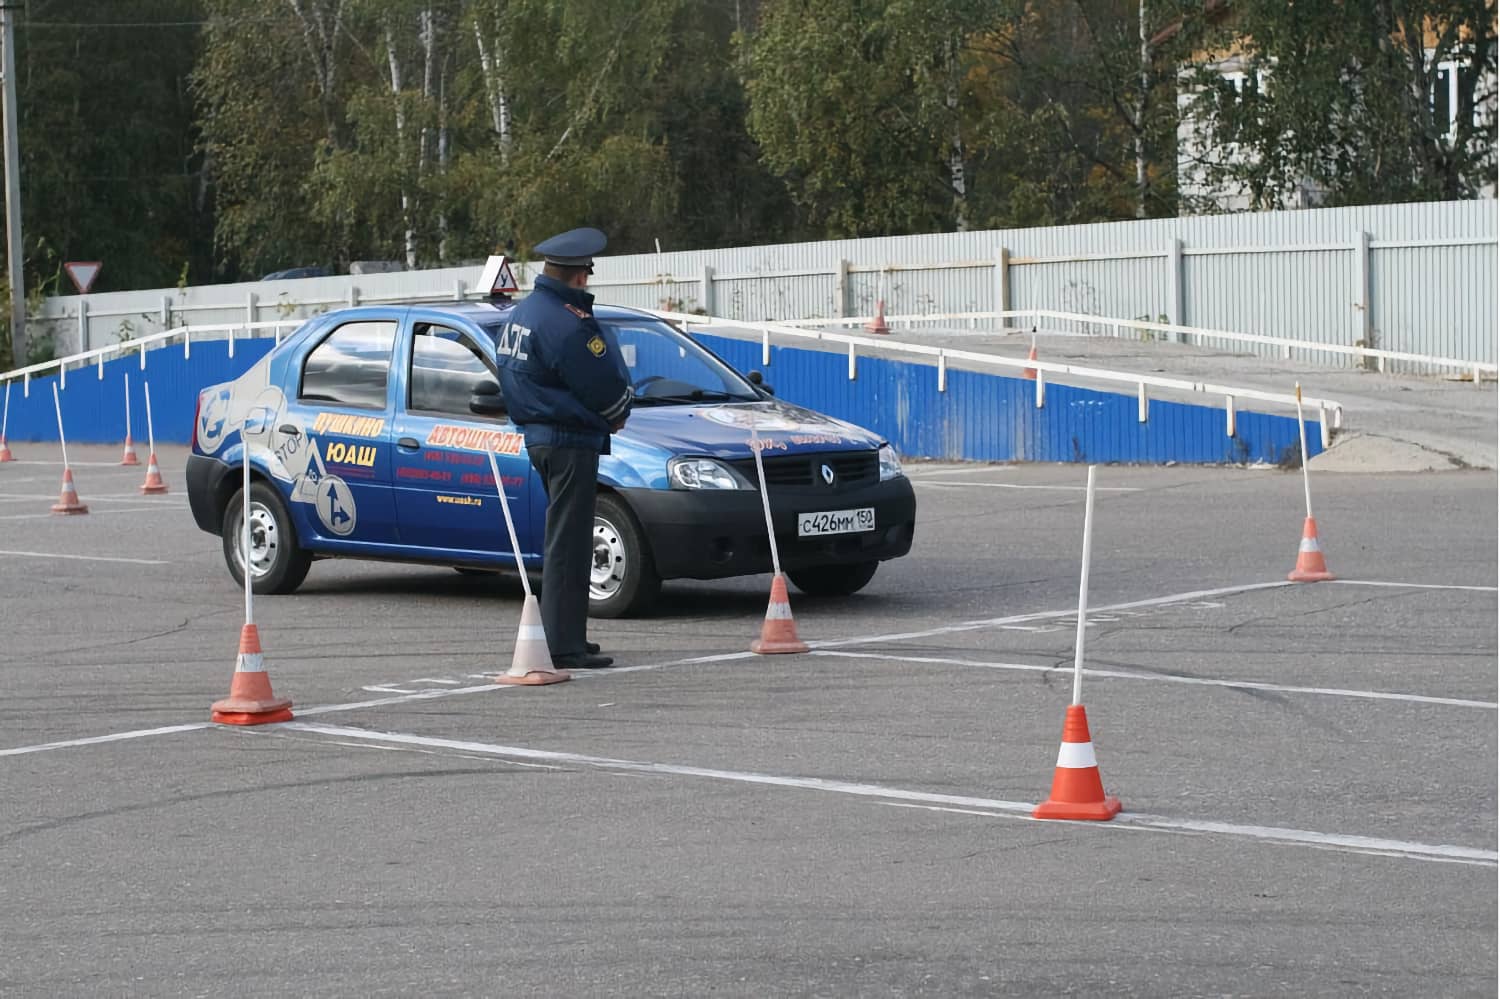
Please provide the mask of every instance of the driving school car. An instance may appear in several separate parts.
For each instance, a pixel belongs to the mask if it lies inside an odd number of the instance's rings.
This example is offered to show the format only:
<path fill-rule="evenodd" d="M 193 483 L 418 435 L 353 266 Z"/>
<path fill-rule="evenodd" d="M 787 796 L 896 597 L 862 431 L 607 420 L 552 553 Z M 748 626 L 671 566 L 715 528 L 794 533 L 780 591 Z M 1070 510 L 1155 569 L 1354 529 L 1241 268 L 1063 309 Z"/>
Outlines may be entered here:
<path fill-rule="evenodd" d="M 508 420 L 497 377 L 496 348 L 513 302 L 494 297 L 480 304 L 344 308 L 306 322 L 239 379 L 200 392 L 187 471 L 189 502 L 199 528 L 221 536 L 229 573 L 243 585 L 241 469 L 247 453 L 251 472 L 249 569 L 255 592 L 288 593 L 300 586 L 315 558 L 352 557 L 451 566 L 465 573 L 514 570 L 515 560 L 489 461 L 494 455 L 526 567 L 541 568 L 547 498 L 526 454 L 522 431 Z M 850 595 L 870 582 L 880 562 L 907 554 L 913 541 L 916 499 L 893 448 L 876 434 L 775 398 L 756 372 L 745 378 L 695 340 L 648 312 L 599 306 L 595 317 L 614 333 L 636 394 L 633 411 L 599 466 L 589 613 L 600 618 L 642 613 L 656 600 L 664 578 L 710 579 L 771 571 L 772 559 L 751 436 L 758 441 L 782 570 L 799 589 L 813 594 Z"/>

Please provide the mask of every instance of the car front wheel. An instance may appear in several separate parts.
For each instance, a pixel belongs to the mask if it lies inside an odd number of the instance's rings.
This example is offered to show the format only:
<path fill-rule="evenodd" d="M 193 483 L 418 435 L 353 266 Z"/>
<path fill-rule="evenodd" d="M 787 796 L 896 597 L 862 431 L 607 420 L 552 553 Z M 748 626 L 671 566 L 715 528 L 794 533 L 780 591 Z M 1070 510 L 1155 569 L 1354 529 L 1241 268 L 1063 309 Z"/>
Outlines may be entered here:
<path fill-rule="evenodd" d="M 661 581 L 642 530 L 628 506 L 616 496 L 604 493 L 596 499 L 590 584 L 590 617 L 613 618 L 638 615 L 649 609 L 660 593 Z"/>
<path fill-rule="evenodd" d="M 879 567 L 879 561 L 870 561 L 853 564 L 818 566 L 792 570 L 788 570 L 787 574 L 791 581 L 804 593 L 817 596 L 841 596 L 850 595 L 860 590 L 870 582 Z"/>
<path fill-rule="evenodd" d="M 312 561 L 310 554 L 300 547 L 287 507 L 275 489 L 264 482 L 257 481 L 251 484 L 249 517 L 251 586 L 255 593 L 280 594 L 294 592 L 307 575 Z M 223 549 L 229 571 L 238 585 L 244 586 L 244 560 L 242 552 L 243 490 L 236 490 L 224 511 L 222 535 Z"/>

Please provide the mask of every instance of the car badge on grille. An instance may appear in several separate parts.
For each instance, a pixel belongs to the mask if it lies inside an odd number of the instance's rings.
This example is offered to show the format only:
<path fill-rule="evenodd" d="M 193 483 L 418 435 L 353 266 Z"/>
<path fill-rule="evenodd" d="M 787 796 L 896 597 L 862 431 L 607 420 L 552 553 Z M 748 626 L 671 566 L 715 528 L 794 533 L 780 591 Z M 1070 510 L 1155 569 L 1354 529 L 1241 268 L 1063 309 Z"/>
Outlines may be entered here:
<path fill-rule="evenodd" d="M 821 475 L 825 483 L 830 486 L 834 485 L 835 479 L 835 475 L 834 471 L 830 465 L 825 463 L 821 465 Z"/>

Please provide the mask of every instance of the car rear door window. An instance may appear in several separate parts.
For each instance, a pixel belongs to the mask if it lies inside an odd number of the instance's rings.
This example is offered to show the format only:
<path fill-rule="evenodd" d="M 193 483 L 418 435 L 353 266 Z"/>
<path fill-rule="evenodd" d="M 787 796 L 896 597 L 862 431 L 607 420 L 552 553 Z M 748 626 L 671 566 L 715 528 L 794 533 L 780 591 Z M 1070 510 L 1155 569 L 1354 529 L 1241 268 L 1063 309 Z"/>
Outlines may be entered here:
<path fill-rule="evenodd" d="M 415 326 L 409 383 L 408 408 L 413 411 L 447 414 L 473 419 L 469 404 L 476 385 L 484 381 L 495 382 L 496 375 L 493 365 L 469 338 L 455 330 L 434 324 L 420 323 Z"/>
<path fill-rule="evenodd" d="M 299 395 L 299 400 L 359 408 L 382 409 L 386 406 L 388 381 L 397 323 L 385 321 L 356 321 L 339 326 L 311 351 L 304 364 Z"/>

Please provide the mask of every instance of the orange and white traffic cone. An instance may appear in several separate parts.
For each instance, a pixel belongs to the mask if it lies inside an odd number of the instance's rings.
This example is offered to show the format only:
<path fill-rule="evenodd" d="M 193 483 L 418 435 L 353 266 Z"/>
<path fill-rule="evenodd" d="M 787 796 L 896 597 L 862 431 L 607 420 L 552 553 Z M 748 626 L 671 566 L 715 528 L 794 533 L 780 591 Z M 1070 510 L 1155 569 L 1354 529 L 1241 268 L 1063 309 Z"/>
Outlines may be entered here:
<path fill-rule="evenodd" d="M 511 668 L 496 679 L 497 683 L 511 685 L 545 685 L 567 681 L 572 678 L 571 673 L 553 667 L 537 598 L 528 592 L 524 601 Z"/>
<path fill-rule="evenodd" d="M 1310 516 L 1305 518 L 1303 533 L 1294 570 L 1288 574 L 1288 580 L 1294 582 L 1313 582 L 1334 580 L 1334 576 L 1327 568 L 1319 543 L 1315 519 Z"/>
<path fill-rule="evenodd" d="M 124 444 L 124 449 L 122 459 L 120 463 L 123 466 L 137 466 L 140 464 L 134 449 L 132 440 L 127 431 L 127 434 Z"/>
<path fill-rule="evenodd" d="M 8 446 L 7 442 L 4 436 L 0 434 L 0 463 L 14 461 L 16 460 Z"/>
<path fill-rule="evenodd" d="M 1122 810 L 1118 798 L 1105 795 L 1089 731 L 1084 706 L 1075 703 L 1067 708 L 1061 745 L 1050 797 L 1033 811 L 1033 817 L 1040 819 L 1089 820 L 1099 821 L 1111 819 Z"/>
<path fill-rule="evenodd" d="M 1023 377 L 1029 380 L 1036 380 L 1038 372 L 1035 368 L 1028 367 L 1023 370 Z M 1037 353 L 1035 336 L 1033 336 L 1027 360 L 1032 361 L 1037 360 Z"/>
<path fill-rule="evenodd" d="M 50 507 L 53 514 L 77 515 L 89 513 L 88 507 L 80 502 L 73 480 L 71 467 L 65 466 L 59 501 Z"/>
<path fill-rule="evenodd" d="M 254 725 L 290 721 L 293 717 L 291 700 L 275 696 L 265 669 L 257 626 L 247 622 L 243 627 L 229 697 L 212 704 L 211 719 L 216 723 L 236 725 Z"/>
<path fill-rule="evenodd" d="M 140 489 L 143 494 L 154 495 L 164 494 L 168 493 L 168 487 L 163 480 L 158 467 L 156 456 L 153 449 L 149 455 L 146 479 Z"/>
<path fill-rule="evenodd" d="M 773 577 L 768 606 L 760 638 L 751 643 L 750 651 L 757 654 L 804 653 L 810 648 L 799 638 L 789 602 L 785 576 L 777 572 Z"/>
<path fill-rule="evenodd" d="M 884 335 L 889 334 L 890 330 L 884 318 L 885 304 L 881 298 L 877 303 L 877 311 L 875 316 L 865 324 L 864 329 L 870 333 Z"/>

